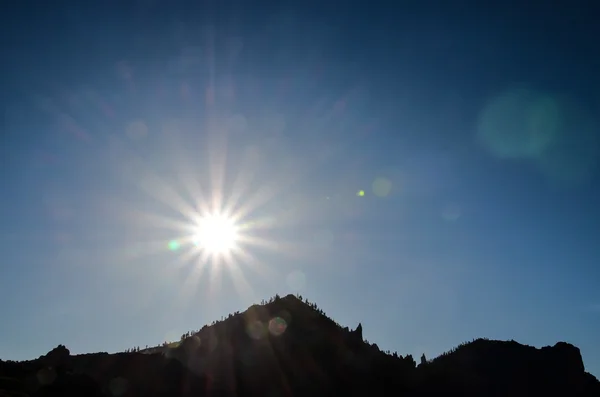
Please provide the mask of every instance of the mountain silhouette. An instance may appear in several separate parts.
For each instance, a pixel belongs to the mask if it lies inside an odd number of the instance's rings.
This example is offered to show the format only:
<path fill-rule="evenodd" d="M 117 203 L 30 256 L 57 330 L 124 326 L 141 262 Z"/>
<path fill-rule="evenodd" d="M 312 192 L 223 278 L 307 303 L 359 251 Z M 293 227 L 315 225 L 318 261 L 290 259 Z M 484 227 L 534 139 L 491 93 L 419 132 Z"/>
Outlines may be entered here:
<path fill-rule="evenodd" d="M 468 396 L 526 396 L 537 395 L 600 396 L 600 382 L 585 370 L 579 348 L 564 342 L 539 349 L 514 342 L 478 339 L 463 344 L 431 360 L 422 355 L 419 366 L 412 356 L 380 351 L 379 347 L 363 340 L 361 323 L 354 329 L 340 326 L 314 304 L 292 295 L 281 298 L 277 296 L 196 331 L 183 334 L 180 341 L 144 349 L 134 348 L 129 352 L 113 354 L 103 353 L 72 355 L 66 347 L 61 345 L 37 359 L 23 362 L 0 361 L 0 396 L 142 396 L 146 397 L 159 396 L 359 396 L 374 395 L 437 396 L 442 394 Z"/>

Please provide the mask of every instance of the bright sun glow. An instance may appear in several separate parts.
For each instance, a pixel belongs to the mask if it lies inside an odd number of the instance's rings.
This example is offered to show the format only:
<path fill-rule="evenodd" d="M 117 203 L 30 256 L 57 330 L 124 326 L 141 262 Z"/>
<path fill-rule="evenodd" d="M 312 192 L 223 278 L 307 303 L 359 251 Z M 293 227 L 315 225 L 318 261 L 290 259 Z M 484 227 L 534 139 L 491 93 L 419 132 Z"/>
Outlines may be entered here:
<path fill-rule="evenodd" d="M 198 229 L 194 238 L 194 243 L 200 248 L 208 253 L 213 255 L 228 254 L 235 249 L 238 238 L 238 228 L 234 221 L 225 215 L 219 214 L 209 214 L 201 218 L 198 222 Z"/>

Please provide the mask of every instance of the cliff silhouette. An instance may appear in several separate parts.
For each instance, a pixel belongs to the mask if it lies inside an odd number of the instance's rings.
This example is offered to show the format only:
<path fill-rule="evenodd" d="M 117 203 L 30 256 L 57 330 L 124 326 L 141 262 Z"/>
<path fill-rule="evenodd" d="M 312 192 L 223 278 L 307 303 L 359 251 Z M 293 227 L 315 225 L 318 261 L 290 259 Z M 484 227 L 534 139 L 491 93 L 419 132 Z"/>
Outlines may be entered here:
<path fill-rule="evenodd" d="M 524 396 L 539 395 L 600 396 L 600 382 L 585 370 L 579 348 L 564 342 L 539 349 L 514 342 L 479 339 L 465 343 L 429 361 L 422 355 L 419 366 L 413 357 L 383 351 L 363 339 L 361 323 L 354 329 L 340 326 L 314 304 L 292 295 L 281 298 L 277 296 L 196 331 L 187 332 L 178 341 L 144 349 L 134 348 L 127 352 L 114 354 L 102 353 L 71 355 L 68 349 L 61 345 L 35 360 L 19 362 L 0 361 L 0 396 L 142 396 L 146 397 L 159 396 L 350 396 L 381 395 L 431 396 L 443 394 L 469 396 Z"/>

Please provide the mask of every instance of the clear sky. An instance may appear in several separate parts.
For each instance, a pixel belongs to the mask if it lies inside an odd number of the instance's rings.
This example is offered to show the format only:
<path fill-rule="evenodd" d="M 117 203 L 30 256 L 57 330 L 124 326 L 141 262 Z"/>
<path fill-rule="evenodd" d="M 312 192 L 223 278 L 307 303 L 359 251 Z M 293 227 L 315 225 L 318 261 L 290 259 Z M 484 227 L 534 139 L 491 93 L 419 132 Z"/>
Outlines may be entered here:
<path fill-rule="evenodd" d="M 60 1 L 47 8 L 25 1 L 4 5 L 1 20 L 2 42 L 0 161 L 0 358 L 33 359 L 62 342 L 74 353 L 123 350 L 134 346 L 157 345 L 272 295 L 298 292 L 315 302 L 340 323 L 354 328 L 361 320 L 366 338 L 385 349 L 431 357 L 475 337 L 513 339 L 540 347 L 563 339 L 580 347 L 588 370 L 600 376 L 600 181 L 598 172 L 600 95 L 597 12 L 582 2 L 568 6 L 523 7 L 522 2 L 420 2 L 419 6 L 387 1 L 339 2 L 163 2 L 149 1 Z M 236 215 L 240 236 L 233 259 L 210 257 L 189 241 L 196 216 L 212 209 Z"/>

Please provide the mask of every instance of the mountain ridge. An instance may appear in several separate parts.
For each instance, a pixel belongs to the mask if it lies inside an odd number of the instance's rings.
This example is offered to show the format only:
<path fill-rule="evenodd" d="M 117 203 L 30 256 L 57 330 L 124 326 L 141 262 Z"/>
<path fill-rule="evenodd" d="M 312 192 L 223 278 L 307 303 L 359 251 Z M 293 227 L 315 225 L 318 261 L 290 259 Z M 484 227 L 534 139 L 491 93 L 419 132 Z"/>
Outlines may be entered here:
<path fill-rule="evenodd" d="M 232 313 L 225 319 L 184 334 L 179 342 L 116 354 L 96 353 L 72 355 L 63 344 L 35 360 L 19 362 L 0 362 L 0 396 L 16 395 L 27 396 L 72 395 L 83 393 L 93 396 L 179 396 L 204 395 L 208 396 L 285 395 L 356 395 L 377 392 L 385 395 L 402 393 L 413 396 L 423 396 L 451 392 L 467 395 L 522 395 L 560 392 L 578 396 L 600 396 L 600 382 L 585 370 L 581 353 L 577 347 L 565 342 L 540 348 L 524 345 L 514 341 L 498 341 L 479 338 L 461 345 L 431 360 L 422 357 L 418 366 L 413 356 L 381 351 L 378 346 L 363 339 L 361 322 L 353 330 L 342 326 L 328 316 L 315 304 L 294 295 L 277 296 L 250 307 L 245 311 Z"/>

